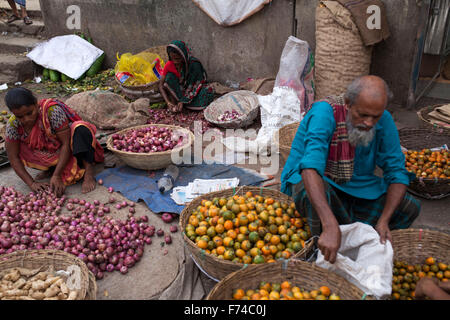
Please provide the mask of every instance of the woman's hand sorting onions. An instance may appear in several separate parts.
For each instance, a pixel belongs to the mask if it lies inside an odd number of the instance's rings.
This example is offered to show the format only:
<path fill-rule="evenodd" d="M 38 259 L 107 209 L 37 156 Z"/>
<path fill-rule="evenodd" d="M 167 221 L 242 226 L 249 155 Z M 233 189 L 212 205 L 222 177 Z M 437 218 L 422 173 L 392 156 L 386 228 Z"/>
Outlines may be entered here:
<path fill-rule="evenodd" d="M 168 151 L 183 143 L 183 136 L 177 137 L 170 128 L 162 127 L 151 126 L 143 128 L 137 129 L 132 129 L 123 134 L 112 134 L 113 143 L 113 147 L 118 150 L 126 152 L 143 153 L 150 153 Z"/>

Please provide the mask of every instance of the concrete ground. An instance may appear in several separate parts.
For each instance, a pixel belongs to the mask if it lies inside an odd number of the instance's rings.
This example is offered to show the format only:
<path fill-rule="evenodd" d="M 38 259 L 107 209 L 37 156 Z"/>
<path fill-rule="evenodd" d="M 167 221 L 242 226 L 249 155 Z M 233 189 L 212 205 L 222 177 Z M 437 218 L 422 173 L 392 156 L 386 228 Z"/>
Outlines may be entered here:
<path fill-rule="evenodd" d="M 157 299 L 161 292 L 173 282 L 179 270 L 179 262 L 184 247 L 182 233 L 172 234 L 174 242 L 170 245 L 161 246 L 161 238 L 154 237 L 152 245 L 146 245 L 144 257 L 137 265 L 130 269 L 128 275 L 123 275 L 118 272 L 106 273 L 104 279 L 97 281 L 98 286 L 97 299 L 103 300 L 114 299 L 124 300 L 129 299 Z M 422 200 L 422 210 L 420 215 L 411 227 L 431 229 L 450 233 L 450 197 L 440 200 Z M 420 123 L 414 110 L 406 110 L 398 106 L 392 106 L 388 108 L 393 115 L 399 129 L 405 127 L 418 127 Z M 85 195 L 81 195 L 81 185 L 78 184 L 67 188 L 66 192 L 67 196 L 72 197 L 84 198 L 88 201 L 95 199 L 106 201 L 110 196 L 105 187 L 99 185 L 92 193 Z M 13 186 L 22 192 L 28 192 L 28 188 L 15 174 L 11 167 L 0 169 L 0 185 L 7 186 Z M 144 203 L 140 202 L 137 206 L 136 216 L 147 215 L 149 219 L 149 223 L 168 232 L 170 226 L 162 222 L 159 216 L 149 211 Z M 35 92 L 39 99 L 50 97 L 52 95 L 38 92 L 42 84 L 25 84 Z M 205 276 L 201 276 L 207 292 L 215 285 L 214 281 L 210 280 Z M 0 91 L 0 111 L 6 109 L 4 102 L 5 91 Z M 111 216 L 123 219 L 126 217 L 126 212 L 113 212 Z M 428 101 L 424 98 L 418 107 L 436 102 L 436 100 Z M 275 176 L 273 182 L 278 182 L 282 170 L 282 166 Z M 259 171 L 260 167 L 253 165 L 241 165 Z M 96 166 L 97 173 L 101 172 L 104 168 L 103 164 Z M 120 195 L 115 193 L 114 197 L 119 200 L 125 199 Z M 280 184 L 270 187 L 279 190 Z M 37 170 L 30 170 L 33 175 L 37 174 Z M 64 101 L 69 97 L 59 97 Z M 178 224 L 177 220 L 171 224 Z"/>

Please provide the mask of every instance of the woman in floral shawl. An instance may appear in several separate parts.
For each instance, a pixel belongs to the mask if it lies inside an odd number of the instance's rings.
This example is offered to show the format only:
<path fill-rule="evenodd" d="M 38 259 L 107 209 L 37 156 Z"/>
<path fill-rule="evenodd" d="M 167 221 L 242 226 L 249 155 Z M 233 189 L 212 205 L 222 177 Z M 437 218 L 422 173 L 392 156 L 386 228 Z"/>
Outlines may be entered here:
<path fill-rule="evenodd" d="M 161 93 L 169 108 L 173 112 L 180 112 L 183 107 L 193 110 L 203 110 L 214 100 L 214 90 L 211 86 L 207 84 L 207 75 L 200 61 L 196 58 L 190 55 L 189 49 L 183 41 L 175 40 L 170 43 L 167 48 L 167 52 L 169 56 L 169 60 L 165 65 L 159 87 Z"/>
<path fill-rule="evenodd" d="M 82 120 L 77 113 L 60 101 L 53 99 L 45 99 L 38 101 L 29 89 L 21 88 L 15 88 L 8 91 L 5 100 L 7 106 L 13 114 L 8 121 L 6 128 L 6 150 L 12 167 L 20 178 L 35 192 L 43 191 L 49 187 L 57 196 L 61 196 L 65 190 L 65 186 L 73 184 L 80 180 L 84 177 L 82 188 L 83 193 L 91 192 L 95 187 L 96 183 L 94 176 L 94 163 L 104 162 L 103 149 L 95 138 L 96 126 Z M 44 171 L 34 179 L 30 175 L 26 170 L 25 166 Z M 50 184 L 35 181 L 47 176 L 51 175 Z"/>

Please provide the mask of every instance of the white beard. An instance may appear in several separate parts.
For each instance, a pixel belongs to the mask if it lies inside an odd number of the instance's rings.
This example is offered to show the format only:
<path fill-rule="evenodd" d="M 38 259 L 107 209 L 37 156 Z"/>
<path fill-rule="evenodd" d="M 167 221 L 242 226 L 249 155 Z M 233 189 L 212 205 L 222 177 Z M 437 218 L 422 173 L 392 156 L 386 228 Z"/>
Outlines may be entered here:
<path fill-rule="evenodd" d="M 374 127 L 368 131 L 360 130 L 365 128 L 365 126 L 364 125 L 360 125 L 356 127 L 353 126 L 351 122 L 351 118 L 350 111 L 347 116 L 346 122 L 349 140 L 350 144 L 355 147 L 358 146 L 362 146 L 367 147 L 371 142 L 375 136 L 375 127 Z"/>

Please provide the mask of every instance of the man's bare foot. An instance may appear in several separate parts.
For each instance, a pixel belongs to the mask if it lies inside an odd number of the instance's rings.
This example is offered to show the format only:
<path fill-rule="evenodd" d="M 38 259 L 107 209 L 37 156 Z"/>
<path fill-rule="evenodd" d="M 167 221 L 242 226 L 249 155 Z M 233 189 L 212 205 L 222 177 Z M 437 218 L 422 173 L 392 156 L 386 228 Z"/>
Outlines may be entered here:
<path fill-rule="evenodd" d="M 84 179 L 82 185 L 82 192 L 83 194 L 88 193 L 92 191 L 96 188 L 96 183 L 97 183 L 94 177 L 90 175 L 86 175 L 85 173 Z"/>

